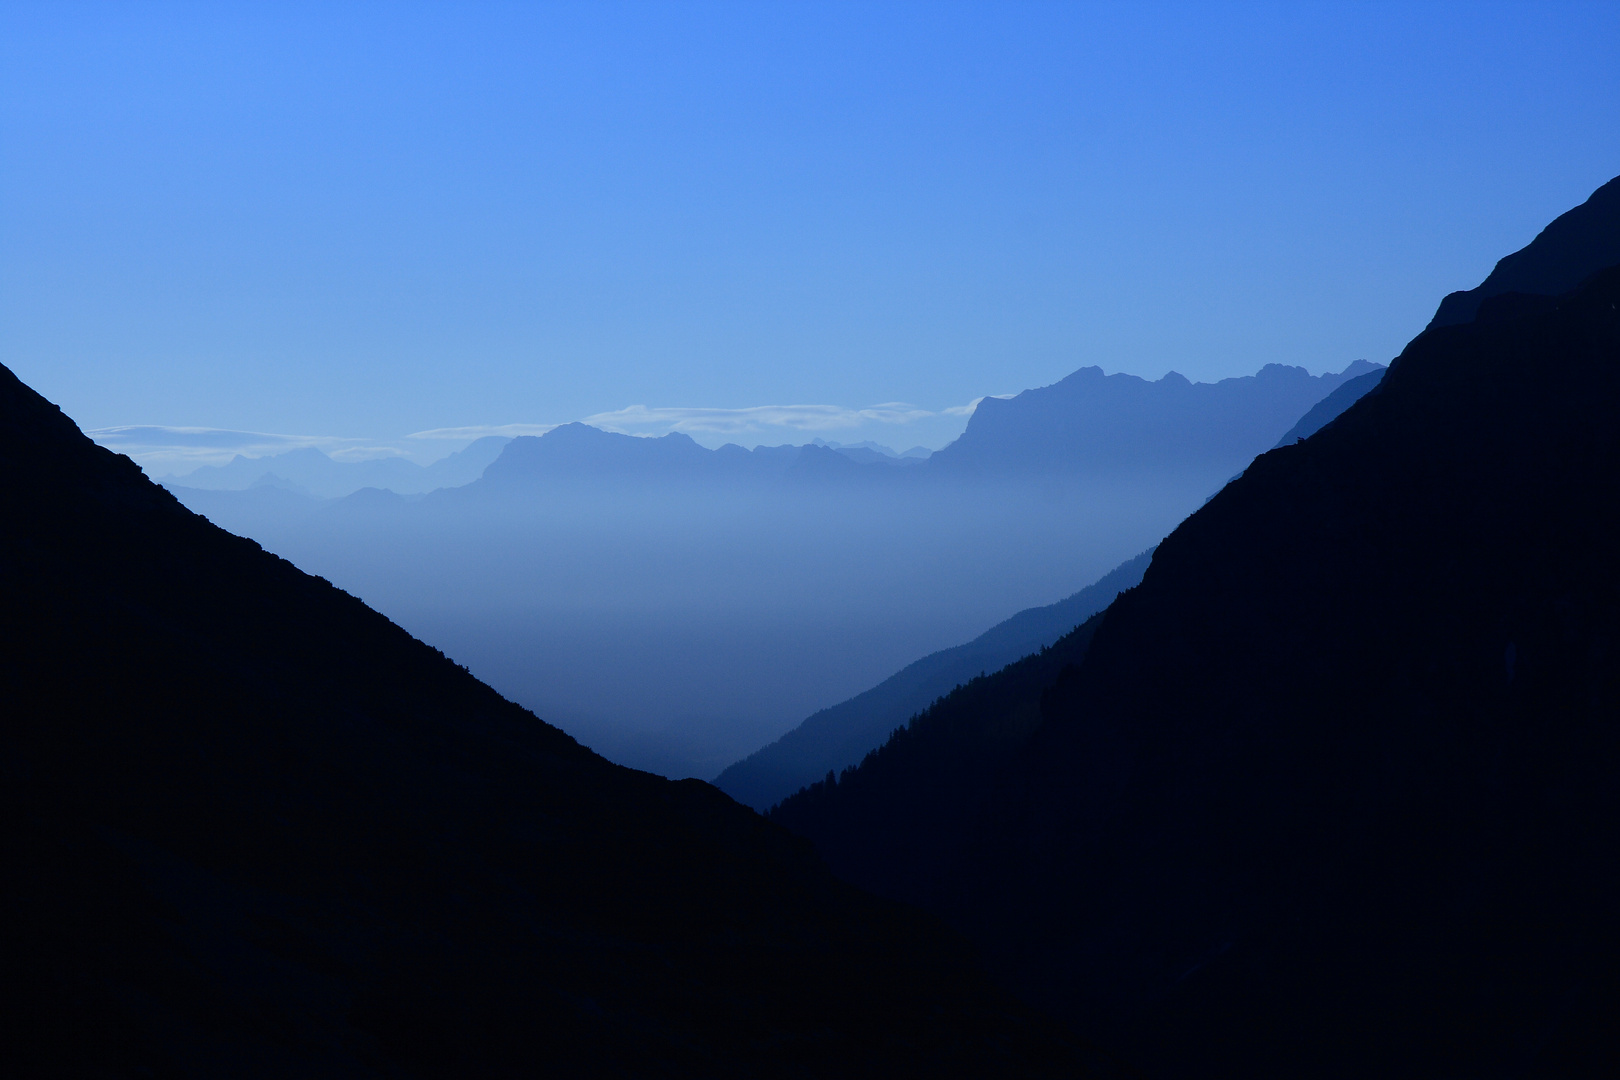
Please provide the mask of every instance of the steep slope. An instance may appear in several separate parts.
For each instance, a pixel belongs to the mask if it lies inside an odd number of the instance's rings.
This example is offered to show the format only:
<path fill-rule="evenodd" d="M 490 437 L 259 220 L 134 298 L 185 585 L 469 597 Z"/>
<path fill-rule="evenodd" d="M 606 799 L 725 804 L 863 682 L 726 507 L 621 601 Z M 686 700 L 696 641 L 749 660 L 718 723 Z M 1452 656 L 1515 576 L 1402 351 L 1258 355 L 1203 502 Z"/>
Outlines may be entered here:
<path fill-rule="evenodd" d="M 918 915 L 869 898 L 832 879 L 804 845 L 702 783 L 672 783 L 607 764 L 349 596 L 191 514 L 127 460 L 93 445 L 57 410 L 0 368 L 0 614 L 0 691 L 5 697 L 0 995 L 9 1019 L 8 1067 L 18 1075 L 179 1076 L 816 1075 L 1075 1071 L 1075 1050 L 1040 1020 L 984 984 L 962 946 Z"/>
<path fill-rule="evenodd" d="M 1620 262 L 1620 177 L 1616 177 L 1595 191 L 1586 202 L 1555 219 L 1524 248 L 1501 259 L 1479 287 L 1445 296 L 1428 328 L 1473 322 L 1483 300 L 1506 293 L 1557 296 L 1568 292 L 1596 272 Z"/>
<path fill-rule="evenodd" d="M 1382 366 L 1345 382 L 1314 406 L 1278 441 L 1277 446 L 1284 446 L 1309 437 L 1335 419 L 1357 401 L 1379 385 L 1386 371 Z"/>
<path fill-rule="evenodd" d="M 974 748 L 932 761 L 894 744 L 890 780 L 858 772 L 784 803 L 772 816 L 811 837 L 850 879 L 927 902 L 971 933 L 1012 983 L 1159 1076 L 1609 1076 L 1620 1070 L 1610 1032 L 1620 1006 L 1620 935 L 1612 923 L 1620 888 L 1620 570 L 1620 267 L 1561 300 L 1527 305 L 1506 295 L 1483 304 L 1474 322 L 1426 331 L 1392 364 L 1381 385 L 1308 440 L 1268 452 L 1161 544 L 1143 581 L 1103 614 L 1083 658 L 1045 691 L 1041 720 L 972 817 L 941 821 L 901 797 L 972 775 Z M 1032 695 L 1028 686 L 989 695 L 959 726 L 987 732 Z M 932 851 L 903 877 L 872 856 L 876 836 L 889 852 Z"/>
<path fill-rule="evenodd" d="M 1099 613 L 1048 647 L 990 674 L 974 678 L 934 702 L 855 765 L 808 786 L 770 810 L 770 818 L 814 842 L 838 874 L 884 895 L 933 908 L 947 907 L 956 870 L 970 854 L 969 840 L 999 781 L 1042 721 L 1042 697 L 1063 671 L 1082 662 L 1101 617 Z"/>
<path fill-rule="evenodd" d="M 968 643 L 936 652 L 911 664 L 877 686 L 849 700 L 820 711 L 776 741 L 727 768 L 713 783 L 732 797 L 762 811 L 827 775 L 859 762 L 907 721 L 956 687 L 1050 645 L 1111 603 L 1118 593 L 1138 583 L 1151 557 L 1151 550 L 1126 562 L 1092 585 L 1055 604 L 1021 611 Z"/>
<path fill-rule="evenodd" d="M 1620 571 L 1620 268 L 1543 314 L 1440 328 L 1418 337 L 1391 367 L 1381 387 L 1307 442 L 1268 453 L 1161 545 L 1141 586 L 1109 609 L 1082 665 L 1054 689 L 1047 715 L 977 841 L 977 855 L 956 866 L 950 907 L 1030 993 L 1106 1030 L 1166 1076 L 1194 1067 L 1210 1075 L 1614 1075 L 1614 1047 L 1604 1032 L 1616 1009 L 1620 880 L 1611 856 L 1620 839 Z"/>

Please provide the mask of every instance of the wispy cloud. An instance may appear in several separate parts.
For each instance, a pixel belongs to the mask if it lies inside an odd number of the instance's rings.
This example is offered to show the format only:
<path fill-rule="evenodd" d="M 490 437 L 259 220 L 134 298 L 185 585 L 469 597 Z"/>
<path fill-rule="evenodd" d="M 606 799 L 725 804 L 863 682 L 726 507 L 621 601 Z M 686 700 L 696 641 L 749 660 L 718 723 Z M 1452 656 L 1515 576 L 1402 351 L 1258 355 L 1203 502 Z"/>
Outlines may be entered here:
<path fill-rule="evenodd" d="M 270 448 L 283 449 L 350 441 L 332 437 L 291 435 L 201 427 L 179 427 L 148 425 L 130 425 L 89 430 L 86 434 L 99 443 L 108 446 L 162 446 L 215 451 Z"/>
<path fill-rule="evenodd" d="M 891 402 L 860 408 L 825 405 L 767 405 L 742 408 L 652 407 L 637 405 L 582 417 L 580 422 L 618 433 L 651 436 L 680 432 L 701 438 L 743 438 L 749 436 L 791 437 L 802 434 L 845 433 L 864 428 L 926 425 L 930 421 L 956 422 L 971 415 L 982 398 L 964 405 L 933 411 L 903 402 Z M 411 439 L 467 441 L 490 435 L 509 436 L 542 435 L 558 425 L 518 423 L 431 429 L 410 434 Z"/>
<path fill-rule="evenodd" d="M 510 437 L 543 435 L 559 425 L 553 424 L 505 424 L 431 429 L 410 434 L 408 438 L 416 439 L 470 441 L 489 436 L 501 436 Z"/>
<path fill-rule="evenodd" d="M 792 440 L 833 433 L 871 437 L 905 438 L 938 446 L 955 437 L 983 398 L 965 404 L 932 411 L 905 402 L 891 402 L 860 408 L 825 405 L 770 405 L 731 409 L 632 406 L 581 418 L 583 423 L 624 434 L 656 436 L 678 431 L 713 445 L 722 440 Z M 273 433 L 214 428 L 153 425 L 128 425 L 96 429 L 86 433 L 99 444 L 131 456 L 154 475 L 183 474 L 203 465 L 225 464 L 237 454 L 253 459 L 313 447 L 338 460 L 360 460 L 393 456 L 420 457 L 426 449 L 405 450 L 366 439 L 340 436 Z M 428 429 L 410 434 L 408 440 L 469 443 L 484 436 L 541 436 L 557 424 L 514 423 Z"/>
<path fill-rule="evenodd" d="M 201 465 L 224 464 L 238 454 L 251 458 L 268 456 L 304 448 L 315 448 L 338 460 L 361 460 L 401 455 L 402 451 L 358 438 L 320 435 L 300 435 L 213 428 L 152 425 L 126 425 L 90 430 L 85 433 L 98 444 L 132 457 L 149 471 L 157 474 L 191 470 Z"/>
<path fill-rule="evenodd" d="M 776 431 L 817 432 L 845 431 L 872 425 L 909 425 L 944 415 L 959 416 L 970 415 L 977 402 L 936 412 L 898 401 L 864 408 L 851 408 L 829 405 L 772 405 L 733 409 L 709 408 L 650 408 L 642 404 L 586 417 L 583 422 L 609 430 L 636 434 L 677 431 L 682 433 L 733 436 Z"/>

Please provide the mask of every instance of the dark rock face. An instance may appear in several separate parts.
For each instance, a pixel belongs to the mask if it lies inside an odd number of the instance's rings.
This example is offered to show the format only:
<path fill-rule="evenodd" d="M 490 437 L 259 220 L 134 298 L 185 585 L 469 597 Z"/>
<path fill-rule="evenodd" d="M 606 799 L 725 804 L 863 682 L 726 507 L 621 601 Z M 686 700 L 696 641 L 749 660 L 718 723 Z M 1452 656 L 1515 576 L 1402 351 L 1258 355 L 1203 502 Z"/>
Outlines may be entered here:
<path fill-rule="evenodd" d="M 1107 611 L 1083 662 L 1053 688 L 1044 723 L 1011 773 L 958 876 L 949 906 L 1024 988 L 1166 1075 L 1452 1075 L 1603 1074 L 1616 1063 L 1604 1027 L 1615 1014 L 1620 938 L 1611 917 L 1620 895 L 1620 755 L 1620 267 L 1543 313 L 1445 328 L 1422 334 L 1391 367 L 1381 387 L 1307 442 L 1269 452 L 1161 545 L 1143 583 Z"/>
<path fill-rule="evenodd" d="M 8 1067 L 18 1075 L 173 1076 L 704 1076 L 1055 1073 L 1082 1071 L 1080 1052 L 1060 1031 L 984 982 L 966 948 L 923 916 L 861 894 L 826 873 L 808 846 L 699 782 L 672 783 L 605 763 L 346 594 L 189 513 L 127 460 L 90 444 L 61 413 L 0 368 L 0 635 L 2 967 L 0 992 L 9 1020 Z"/>
<path fill-rule="evenodd" d="M 1599 188 L 1586 202 L 1555 219 L 1526 247 L 1501 259 L 1483 283 L 1474 289 L 1451 293 L 1443 299 L 1428 328 L 1474 322 L 1483 301 L 1509 292 L 1544 297 L 1556 297 L 1569 292 L 1598 271 L 1620 263 L 1620 176 Z"/>
<path fill-rule="evenodd" d="M 1606 1076 L 1620 1073 L 1610 1029 L 1620 1010 L 1620 863 L 1620 471 L 1620 266 L 1558 300 L 1486 304 L 1476 322 L 1427 330 L 1392 365 L 1378 387 L 1309 439 L 1267 452 L 1159 546 L 1141 585 L 1118 598 L 1040 691 L 1028 661 L 997 675 L 933 738 L 923 729 L 850 775 L 786 802 L 773 816 L 811 838 L 851 880 L 926 903 L 969 932 L 1011 984 L 1156 1076 Z M 976 806 L 971 813 L 928 814 L 928 794 L 955 786 Z M 869 855 L 878 847 L 926 853 L 901 874 Z M 997 731 L 1013 733 L 1017 750 L 998 759 L 981 749 Z M 1035 699 L 1039 722 L 1009 723 Z"/>

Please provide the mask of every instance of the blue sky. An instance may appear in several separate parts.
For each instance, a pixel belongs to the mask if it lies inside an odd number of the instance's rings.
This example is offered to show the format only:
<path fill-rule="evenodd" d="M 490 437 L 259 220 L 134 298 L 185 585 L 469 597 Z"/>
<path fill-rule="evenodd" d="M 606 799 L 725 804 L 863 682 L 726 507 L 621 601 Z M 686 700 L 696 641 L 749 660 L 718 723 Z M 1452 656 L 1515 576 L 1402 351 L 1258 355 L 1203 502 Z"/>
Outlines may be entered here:
<path fill-rule="evenodd" d="M 948 440 L 975 398 L 1049 383 L 1079 367 L 1214 380 L 1278 362 L 1336 371 L 1358 357 L 1386 361 L 1422 326 L 1445 291 L 1475 285 L 1495 261 L 1620 170 L 1620 5 L 544 4 L 10 5 L 0 6 L 0 359 L 89 428 L 138 425 L 215 429 L 433 456 L 458 444 L 414 435 L 620 416 L 627 431 L 686 429 L 707 443 L 877 439 L 899 448 Z"/>

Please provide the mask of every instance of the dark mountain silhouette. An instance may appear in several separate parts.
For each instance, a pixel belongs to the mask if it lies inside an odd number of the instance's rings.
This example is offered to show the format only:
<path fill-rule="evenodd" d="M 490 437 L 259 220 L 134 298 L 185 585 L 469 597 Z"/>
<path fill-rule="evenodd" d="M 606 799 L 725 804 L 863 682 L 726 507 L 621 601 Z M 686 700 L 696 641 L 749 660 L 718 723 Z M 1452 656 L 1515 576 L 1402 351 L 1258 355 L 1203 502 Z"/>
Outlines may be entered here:
<path fill-rule="evenodd" d="M 1380 386 L 1310 438 L 1266 453 L 1161 544 L 1143 580 L 1092 623 L 1081 654 L 1041 690 L 1052 665 L 1033 658 L 945 699 L 937 735 L 925 718 L 849 774 L 786 801 L 772 816 L 809 836 L 850 879 L 927 903 L 975 938 L 1010 982 L 1157 1076 L 1611 1076 L 1620 1071 L 1611 1029 L 1620 1009 L 1620 872 L 1612 856 L 1620 841 L 1620 591 L 1620 266 L 1553 304 L 1483 304 L 1474 322 L 1427 330 L 1391 365 Z M 986 754 L 1001 732 L 1028 732 L 1013 753 Z M 968 808 L 942 812 L 956 790 Z"/>
<path fill-rule="evenodd" d="M 1586 202 L 1555 219 L 1524 248 L 1501 259 L 1482 283 L 1474 289 L 1451 293 L 1443 299 L 1428 328 L 1473 322 L 1484 300 L 1511 292 L 1552 298 L 1567 293 L 1599 270 L 1620 263 L 1620 176 L 1597 189 Z"/>
<path fill-rule="evenodd" d="M 1026 391 L 1010 399 L 985 398 L 978 405 L 962 437 L 929 458 L 924 470 L 934 475 L 1122 474 L 1129 479 L 1173 471 L 1196 471 L 1218 483 L 1245 467 L 1254 455 L 1271 447 L 1303 414 L 1342 383 L 1370 371 L 1374 365 L 1358 360 L 1341 373 L 1312 377 L 1302 368 L 1268 364 L 1257 375 L 1196 384 L 1173 372 L 1153 383 L 1127 374 L 1104 375 L 1101 367 L 1082 368 L 1052 386 Z"/>
<path fill-rule="evenodd" d="M 838 874 L 883 895 L 927 907 L 949 910 L 957 875 L 971 852 L 969 844 L 1001 776 L 1042 722 L 1042 698 L 1063 671 L 1083 660 L 1102 615 L 1098 613 L 1050 645 L 997 671 L 968 680 L 934 702 L 854 766 L 827 774 L 770 809 L 769 818 L 812 840 Z"/>
<path fill-rule="evenodd" d="M 127 459 L 93 445 L 56 409 L 0 368 L 0 570 L 4 715 L 0 997 L 8 1019 L 7 1071 L 24 1076 L 450 1076 L 1075 1075 L 1084 1065 L 1064 1035 L 983 981 L 965 947 L 924 916 L 866 896 L 830 876 L 805 844 L 700 782 L 674 783 L 611 765 L 510 702 L 349 595 L 191 514 Z"/>
<path fill-rule="evenodd" d="M 1284 446 L 1309 437 L 1335 419 L 1353 404 L 1380 384 L 1387 369 L 1381 366 L 1341 383 L 1335 390 L 1312 407 L 1278 442 L 1276 446 Z"/>
<path fill-rule="evenodd" d="M 1023 610 L 966 644 L 936 652 L 911 664 L 877 686 L 849 700 L 817 712 L 781 738 L 727 768 L 713 783 L 732 797 L 762 811 L 828 774 L 857 763 L 936 699 L 988 671 L 997 671 L 1015 660 L 1049 646 L 1108 605 L 1118 593 L 1138 583 L 1151 557 L 1151 550 L 1124 563 L 1092 585 L 1055 604 Z"/>
<path fill-rule="evenodd" d="M 402 457 L 354 461 L 337 461 L 312 446 L 260 458 L 235 457 L 224 466 L 203 466 L 185 475 L 158 478 L 166 487 L 208 490 L 246 490 L 271 477 L 322 498 L 339 498 L 365 487 L 385 488 L 404 494 L 420 494 L 440 488 L 461 486 L 477 479 L 511 439 L 489 435 L 424 467 Z"/>

